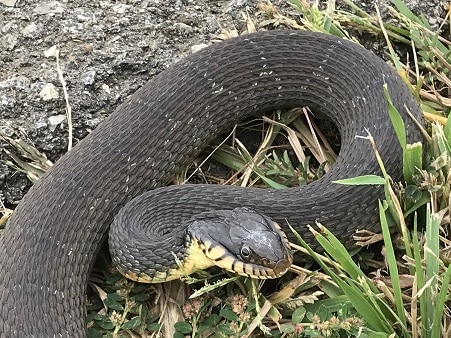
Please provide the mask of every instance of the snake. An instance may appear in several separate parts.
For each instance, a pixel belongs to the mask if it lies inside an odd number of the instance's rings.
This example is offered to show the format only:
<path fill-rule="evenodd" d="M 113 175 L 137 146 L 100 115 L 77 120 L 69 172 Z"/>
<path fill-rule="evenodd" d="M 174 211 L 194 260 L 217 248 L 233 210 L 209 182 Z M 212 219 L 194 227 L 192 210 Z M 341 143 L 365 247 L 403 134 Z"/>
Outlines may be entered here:
<path fill-rule="evenodd" d="M 86 337 L 85 308 L 86 292 L 90 270 L 116 214 L 130 201 L 143 193 L 152 201 L 147 212 L 152 215 L 155 226 L 165 230 L 184 223 L 198 213 L 246 207 L 265 215 L 281 226 L 290 241 L 296 239 L 289 225 L 314 247 L 316 239 L 306 226 L 320 223 L 329 228 L 344 245 L 353 245 L 353 235 L 359 228 L 379 232 L 378 200 L 383 198 L 383 187 L 375 185 L 345 185 L 333 183 L 338 179 L 382 173 L 373 149 L 366 136 L 371 133 L 387 171 L 395 181 L 402 179 L 402 149 L 390 119 L 384 87 L 403 120 L 409 143 L 421 141 L 421 135 L 411 117 L 421 120 L 421 109 L 405 83 L 393 68 L 371 52 L 353 42 L 321 33 L 282 30 L 252 33 L 214 44 L 186 57 L 152 78 L 125 101 L 91 133 L 57 161 L 30 189 L 16 208 L 0 238 L 0 337 Z M 219 135 L 244 119 L 261 115 L 265 112 L 294 107 L 309 107 L 316 116 L 325 115 L 336 125 L 341 135 L 341 149 L 332 169 L 318 180 L 305 186 L 281 189 L 200 184 L 170 185 L 173 178 Z"/>

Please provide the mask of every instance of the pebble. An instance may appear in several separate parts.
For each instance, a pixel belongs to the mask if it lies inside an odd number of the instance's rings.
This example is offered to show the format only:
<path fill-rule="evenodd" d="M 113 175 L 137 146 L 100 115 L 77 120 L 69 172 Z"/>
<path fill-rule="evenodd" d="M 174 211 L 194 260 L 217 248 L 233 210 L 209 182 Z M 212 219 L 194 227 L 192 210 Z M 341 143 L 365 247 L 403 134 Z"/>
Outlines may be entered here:
<path fill-rule="evenodd" d="M 34 122 L 34 128 L 38 129 L 36 130 L 41 130 L 46 129 L 48 125 L 48 120 L 43 117 L 37 117 Z"/>
<path fill-rule="evenodd" d="M 17 1 L 18 0 L 0 0 L 0 4 L 2 4 L 9 7 L 14 7 Z"/>
<path fill-rule="evenodd" d="M 89 128 L 94 129 L 101 121 L 102 123 L 102 119 L 97 117 L 95 118 L 91 118 L 86 120 L 86 124 Z"/>
<path fill-rule="evenodd" d="M 201 43 L 203 44 L 198 44 L 194 45 L 190 48 L 190 52 L 193 53 L 194 53 L 201 50 L 202 49 L 209 46 L 208 45 L 208 44 Z"/>
<path fill-rule="evenodd" d="M 38 26 L 33 22 L 32 22 L 23 29 L 22 30 L 22 35 L 26 37 L 32 37 L 36 36 L 36 34 L 38 30 Z"/>
<path fill-rule="evenodd" d="M 82 83 L 85 85 L 91 85 L 95 82 L 95 78 L 96 72 L 94 69 L 91 69 L 81 74 L 80 79 L 81 83 Z"/>
<path fill-rule="evenodd" d="M 41 15 L 50 14 L 60 14 L 64 12 L 64 8 L 62 4 L 60 2 L 56 1 L 50 1 L 52 2 L 47 2 L 39 4 L 34 10 L 34 13 Z"/>
<path fill-rule="evenodd" d="M 190 26 L 186 24 L 181 22 L 178 22 L 174 24 L 175 28 L 180 31 L 185 33 L 189 34 L 193 33 L 194 30 L 193 27 Z"/>
<path fill-rule="evenodd" d="M 18 38 L 16 35 L 10 34 L 5 34 L 1 42 L 0 47 L 4 47 L 6 51 L 7 50 L 12 50 L 17 46 L 18 42 Z"/>
<path fill-rule="evenodd" d="M 119 14 L 123 14 L 128 11 L 128 10 L 131 6 L 130 5 L 122 4 L 117 4 L 112 7 L 113 11 Z"/>
<path fill-rule="evenodd" d="M 46 83 L 40 92 L 39 95 L 44 101 L 48 101 L 53 99 L 57 99 L 59 98 L 59 94 L 55 86 L 51 83 Z"/>
<path fill-rule="evenodd" d="M 249 5 L 251 5 L 248 3 L 252 1 L 246 0 L 232 0 L 227 6 L 226 13 L 236 12 L 244 8 Z"/>
<path fill-rule="evenodd" d="M 210 16 L 205 19 L 205 20 L 208 32 L 213 33 L 215 33 L 219 31 L 221 27 L 217 20 L 214 16 Z"/>
<path fill-rule="evenodd" d="M 48 119 L 50 126 L 50 130 L 53 131 L 55 130 L 58 125 L 64 121 L 65 121 L 66 117 L 64 114 L 60 114 L 58 115 L 53 115 L 48 117 Z"/>

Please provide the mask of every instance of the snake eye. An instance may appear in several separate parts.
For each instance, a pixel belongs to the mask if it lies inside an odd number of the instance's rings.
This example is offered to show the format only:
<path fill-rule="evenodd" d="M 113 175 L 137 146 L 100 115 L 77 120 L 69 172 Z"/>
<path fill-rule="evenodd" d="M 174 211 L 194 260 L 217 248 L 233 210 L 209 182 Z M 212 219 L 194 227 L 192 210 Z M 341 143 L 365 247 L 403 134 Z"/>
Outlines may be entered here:
<path fill-rule="evenodd" d="M 251 250 L 246 246 L 245 246 L 241 248 L 241 256 L 245 258 L 248 258 L 250 256 L 251 252 Z"/>

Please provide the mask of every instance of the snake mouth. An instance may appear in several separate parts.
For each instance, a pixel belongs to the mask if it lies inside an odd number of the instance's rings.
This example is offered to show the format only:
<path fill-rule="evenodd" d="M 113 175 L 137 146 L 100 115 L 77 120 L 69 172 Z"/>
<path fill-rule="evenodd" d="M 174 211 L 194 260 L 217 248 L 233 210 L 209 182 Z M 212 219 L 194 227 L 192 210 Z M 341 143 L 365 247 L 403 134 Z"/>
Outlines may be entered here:
<path fill-rule="evenodd" d="M 291 267 L 292 261 L 292 260 L 288 259 L 282 259 L 278 261 L 275 265 L 273 269 L 275 275 L 278 276 L 282 275 Z"/>
<path fill-rule="evenodd" d="M 284 253 L 283 257 L 276 261 L 267 261 L 266 259 L 263 265 L 266 266 L 267 276 L 266 278 L 276 278 L 280 277 L 286 273 L 289 269 L 291 266 L 293 262 L 293 256 L 291 252 L 287 250 L 288 251 Z"/>

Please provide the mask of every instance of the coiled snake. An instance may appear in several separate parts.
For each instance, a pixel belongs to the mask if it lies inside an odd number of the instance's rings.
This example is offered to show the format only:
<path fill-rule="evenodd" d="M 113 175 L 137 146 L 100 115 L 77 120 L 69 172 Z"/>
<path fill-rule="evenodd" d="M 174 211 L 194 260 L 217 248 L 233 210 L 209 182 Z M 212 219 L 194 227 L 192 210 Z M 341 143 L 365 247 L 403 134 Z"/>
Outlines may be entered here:
<path fill-rule="evenodd" d="M 347 41 L 316 33 L 284 31 L 251 34 L 216 44 L 186 58 L 155 77 L 128 99 L 99 127 L 64 156 L 33 186 L 12 215 L 0 240 L 0 337 L 85 337 L 84 307 L 87 278 L 97 251 L 115 214 L 130 199 L 148 190 L 167 185 L 178 171 L 189 162 L 217 135 L 244 118 L 277 108 L 307 106 L 330 117 L 341 132 L 341 151 L 332 171 L 316 182 L 304 187 L 280 190 L 201 185 L 174 186 L 153 190 L 155 218 L 167 225 L 185 220 L 196 212 L 247 206 L 266 214 L 286 229 L 287 221 L 299 231 L 309 243 L 314 241 L 305 226 L 319 221 L 330 228 L 344 242 L 349 242 L 353 233 L 360 228 L 378 230 L 377 200 L 383 194 L 376 186 L 345 186 L 333 184 L 331 180 L 379 172 L 369 141 L 354 136 L 366 134 L 365 128 L 373 135 L 388 171 L 396 179 L 400 179 L 401 150 L 387 114 L 387 106 L 382 87 L 386 83 L 395 106 L 403 114 L 408 133 L 408 141 L 420 140 L 420 136 L 405 112 L 407 108 L 419 119 L 420 111 L 412 95 L 397 74 L 381 60 L 365 49 Z"/>

